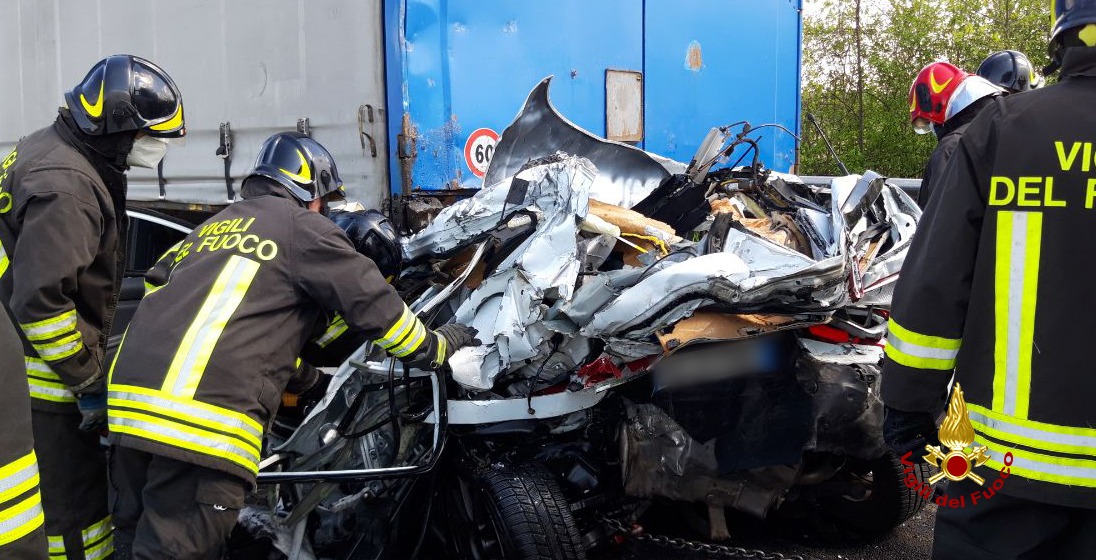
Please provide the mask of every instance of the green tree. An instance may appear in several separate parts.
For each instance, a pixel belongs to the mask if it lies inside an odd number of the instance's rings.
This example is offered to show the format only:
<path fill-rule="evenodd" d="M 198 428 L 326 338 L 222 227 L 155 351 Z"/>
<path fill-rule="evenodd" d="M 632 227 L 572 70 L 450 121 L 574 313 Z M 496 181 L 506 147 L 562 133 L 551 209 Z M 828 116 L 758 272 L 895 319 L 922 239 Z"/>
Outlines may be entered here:
<path fill-rule="evenodd" d="M 990 52 L 1012 48 L 1026 53 L 1037 66 L 1045 64 L 1049 17 L 1046 0 L 990 0 L 980 3 L 956 0 L 806 0 L 819 8 L 804 20 L 803 112 L 816 115 L 845 163 L 853 173 L 871 169 L 893 177 L 919 177 L 935 143 L 933 136 L 916 136 L 909 125 L 908 91 L 912 80 L 925 64 L 944 59 L 972 73 Z M 811 125 L 804 121 L 799 170 L 806 175 L 838 174 L 837 166 Z"/>

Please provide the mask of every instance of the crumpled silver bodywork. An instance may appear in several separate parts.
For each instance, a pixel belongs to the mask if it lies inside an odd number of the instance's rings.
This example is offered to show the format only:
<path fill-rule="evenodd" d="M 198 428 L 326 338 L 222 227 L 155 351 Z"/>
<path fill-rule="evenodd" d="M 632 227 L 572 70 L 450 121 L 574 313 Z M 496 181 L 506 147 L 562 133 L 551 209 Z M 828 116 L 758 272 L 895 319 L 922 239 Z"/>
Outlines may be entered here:
<path fill-rule="evenodd" d="M 606 140 L 576 126 L 559 113 L 549 101 L 550 76 L 541 81 L 530 93 L 523 108 L 512 123 L 505 129 L 493 154 L 491 163 L 484 179 L 484 185 L 490 186 L 516 174 L 527 162 L 558 152 L 582 156 L 590 161 L 599 171 L 590 191 L 593 198 L 611 204 L 627 207 L 633 206 L 671 175 L 684 172 L 686 165 L 644 151 L 623 143 Z"/>
<path fill-rule="evenodd" d="M 520 211 L 534 213 L 537 222 L 534 232 L 478 288 L 452 302 L 457 309 L 453 320 L 476 327 L 485 346 L 460 350 L 452 361 L 455 380 L 473 391 L 489 391 L 500 376 L 533 368 L 553 352 L 547 342 L 555 333 L 606 340 L 609 353 L 630 361 L 662 351 L 648 337 L 703 308 L 713 307 L 726 312 L 828 313 L 848 304 L 885 305 L 921 212 L 906 194 L 874 173 L 832 179 L 828 214 L 823 206 L 798 208 L 796 221 L 809 231 L 813 258 L 775 243 L 744 228 L 727 230 L 721 252 L 703 255 L 704 243 L 688 243 L 673 255 L 648 267 L 631 267 L 579 277 L 580 258 L 587 243 L 575 226 L 586 217 L 588 198 L 630 206 L 683 166 L 623 144 L 602 140 L 570 123 L 550 105 L 547 78 L 532 91 L 523 110 L 503 134 L 481 192 L 446 209 L 426 228 L 404 242 L 407 258 L 452 254 L 504 225 Z M 896 242 L 861 274 L 856 264 L 863 252 L 861 237 L 880 234 L 879 219 L 889 220 L 889 234 Z M 770 173 L 768 182 L 800 183 L 794 175 Z M 528 181 L 528 189 L 515 199 L 515 181 Z"/>

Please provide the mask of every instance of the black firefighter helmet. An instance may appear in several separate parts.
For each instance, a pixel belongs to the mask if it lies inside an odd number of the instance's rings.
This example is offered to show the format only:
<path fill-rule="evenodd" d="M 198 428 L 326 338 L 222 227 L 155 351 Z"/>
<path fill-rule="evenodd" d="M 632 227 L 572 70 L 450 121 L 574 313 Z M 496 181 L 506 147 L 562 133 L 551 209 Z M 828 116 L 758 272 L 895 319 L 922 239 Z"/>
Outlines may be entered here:
<path fill-rule="evenodd" d="M 1011 93 L 1017 93 L 1039 88 L 1042 84 L 1042 78 L 1036 72 L 1034 67 L 1028 57 L 1019 51 L 1011 50 L 1005 50 L 992 53 L 983 61 L 976 73 Z"/>
<path fill-rule="evenodd" d="M 333 158 L 326 148 L 312 138 L 298 132 L 281 132 L 273 135 L 265 140 L 259 152 L 255 167 L 248 176 L 262 176 L 274 180 L 283 186 L 296 198 L 306 203 L 318 199 L 345 198 L 345 191 Z"/>
<path fill-rule="evenodd" d="M 1052 0 L 1051 5 L 1053 10 L 1051 15 L 1052 27 L 1048 50 L 1052 62 L 1047 71 L 1048 75 L 1057 69 L 1061 62 L 1063 44 L 1069 39 L 1089 47 L 1096 46 L 1096 27 L 1091 26 L 1096 23 L 1096 0 Z M 1070 30 L 1077 30 L 1077 37 L 1071 37 Z"/>
<path fill-rule="evenodd" d="M 169 75 L 150 61 L 131 55 L 112 55 L 96 63 L 82 81 L 64 95 L 69 110 L 78 126 L 88 135 L 101 136 L 128 131 L 143 131 L 151 136 L 163 138 L 179 138 L 186 134 L 181 93 Z"/>
<path fill-rule="evenodd" d="M 402 253 L 395 229 L 385 216 L 377 210 L 364 210 L 366 211 L 338 212 L 331 214 L 331 219 L 343 230 L 354 245 L 357 252 L 373 260 L 382 274 L 389 282 L 399 273 L 402 263 Z"/>

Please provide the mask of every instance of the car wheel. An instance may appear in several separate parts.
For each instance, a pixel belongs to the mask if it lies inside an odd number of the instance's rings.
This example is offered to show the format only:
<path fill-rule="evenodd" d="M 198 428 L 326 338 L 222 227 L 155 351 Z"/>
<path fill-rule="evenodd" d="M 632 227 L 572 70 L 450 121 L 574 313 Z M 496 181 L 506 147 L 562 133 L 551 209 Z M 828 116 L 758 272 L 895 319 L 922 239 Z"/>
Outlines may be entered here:
<path fill-rule="evenodd" d="M 510 560 L 584 560 L 586 556 L 578 530 L 568 504 L 552 475 L 540 465 L 500 466 L 471 476 L 458 476 L 451 478 L 446 490 L 450 547 L 456 557 L 471 560 L 503 559 Z"/>
<path fill-rule="evenodd" d="M 907 475 L 898 456 L 890 452 L 874 460 L 857 463 L 845 469 L 834 479 L 841 491 L 831 493 L 823 502 L 824 509 L 834 524 L 865 537 L 880 536 L 917 514 L 928 501 L 917 491 L 921 488 L 931 488 L 927 481 L 931 473 L 929 466 L 922 463 L 913 465 L 913 473 L 918 483 L 911 489 L 905 482 Z"/>

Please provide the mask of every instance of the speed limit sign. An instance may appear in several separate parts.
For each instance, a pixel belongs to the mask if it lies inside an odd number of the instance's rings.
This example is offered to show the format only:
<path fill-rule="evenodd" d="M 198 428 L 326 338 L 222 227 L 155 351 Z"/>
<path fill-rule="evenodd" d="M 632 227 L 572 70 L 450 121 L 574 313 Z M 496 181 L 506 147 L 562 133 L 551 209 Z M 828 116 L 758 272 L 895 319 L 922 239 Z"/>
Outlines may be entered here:
<path fill-rule="evenodd" d="M 464 148 L 464 155 L 467 166 L 474 175 L 481 178 L 485 176 L 493 155 L 499 137 L 498 133 L 488 128 L 479 128 L 470 134 Z"/>

